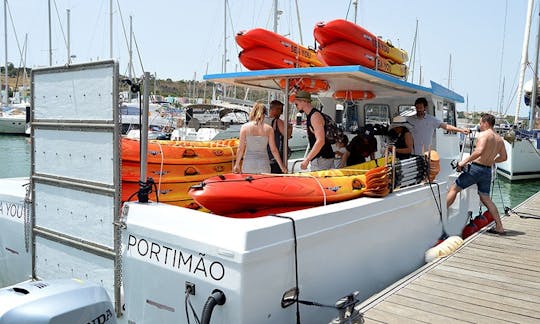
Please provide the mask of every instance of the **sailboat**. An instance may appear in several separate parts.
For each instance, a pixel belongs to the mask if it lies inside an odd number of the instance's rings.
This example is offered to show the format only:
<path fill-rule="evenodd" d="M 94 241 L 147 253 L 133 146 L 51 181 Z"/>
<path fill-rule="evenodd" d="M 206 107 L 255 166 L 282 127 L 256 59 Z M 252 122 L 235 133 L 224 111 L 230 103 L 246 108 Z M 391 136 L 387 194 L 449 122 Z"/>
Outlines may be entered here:
<path fill-rule="evenodd" d="M 538 119 L 535 113 L 539 104 L 537 98 L 539 88 L 532 85 L 538 84 L 538 53 L 540 46 L 540 21 L 538 22 L 539 32 L 536 51 L 534 75 L 532 80 L 523 85 L 525 68 L 527 64 L 528 41 L 530 33 L 531 21 L 534 0 L 529 0 L 522 55 L 521 65 L 520 82 L 518 88 L 517 102 L 514 125 L 512 129 L 503 132 L 504 142 L 508 157 L 506 161 L 497 164 L 497 173 L 510 180 L 516 180 L 535 179 L 540 178 L 540 130 L 535 122 Z M 530 109 L 528 129 L 521 128 L 517 120 L 521 103 L 522 94 L 523 94 L 525 103 L 529 102 Z"/>
<path fill-rule="evenodd" d="M 7 134 L 25 134 L 27 127 L 27 112 L 29 109 L 26 104 L 22 103 L 15 104 L 9 102 L 8 66 L 7 29 L 7 19 L 4 20 L 5 54 L 5 59 L 4 72 L 5 82 L 4 91 L 2 97 L 2 104 L 0 112 L 0 133 Z M 7 17 L 7 0 L 4 3 L 4 17 Z"/>

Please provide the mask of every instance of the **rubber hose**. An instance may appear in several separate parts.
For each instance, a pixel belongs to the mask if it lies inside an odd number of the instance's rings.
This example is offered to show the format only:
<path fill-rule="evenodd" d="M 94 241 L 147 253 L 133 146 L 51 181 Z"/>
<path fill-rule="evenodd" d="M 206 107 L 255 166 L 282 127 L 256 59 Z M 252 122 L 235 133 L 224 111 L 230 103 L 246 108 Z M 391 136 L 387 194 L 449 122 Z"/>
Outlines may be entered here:
<path fill-rule="evenodd" d="M 216 305 L 222 305 L 225 303 L 226 299 L 225 295 L 222 291 L 218 290 L 214 290 L 214 291 L 208 298 L 203 308 L 201 319 L 201 324 L 209 324 L 210 320 L 213 310 Z"/>

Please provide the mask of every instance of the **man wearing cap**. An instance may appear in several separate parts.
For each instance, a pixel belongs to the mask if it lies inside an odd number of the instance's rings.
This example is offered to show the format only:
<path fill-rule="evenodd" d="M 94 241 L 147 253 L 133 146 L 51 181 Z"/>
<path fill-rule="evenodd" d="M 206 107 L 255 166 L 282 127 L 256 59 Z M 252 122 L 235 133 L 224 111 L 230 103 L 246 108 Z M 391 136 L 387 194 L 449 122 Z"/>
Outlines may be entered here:
<path fill-rule="evenodd" d="M 414 155 L 421 155 L 425 151 L 429 150 L 432 143 L 433 132 L 434 132 L 436 128 L 441 128 L 448 131 L 457 132 L 467 135 L 470 130 L 456 127 L 443 122 L 430 114 L 426 114 L 426 110 L 428 107 L 428 103 L 425 97 L 421 97 L 416 99 L 414 104 L 416 109 L 416 115 L 410 117 L 406 120 L 413 126 L 412 132 L 414 143 Z"/>
<path fill-rule="evenodd" d="M 301 164 L 301 169 L 305 171 L 311 162 L 311 171 L 324 170 L 332 168 L 334 163 L 334 153 L 331 144 L 326 141 L 325 128 L 325 120 L 320 111 L 314 108 L 311 103 L 311 94 L 305 91 L 298 91 L 295 97 L 294 102 L 296 107 L 299 112 L 304 112 L 307 116 L 306 122 L 308 139 L 311 149 Z"/>

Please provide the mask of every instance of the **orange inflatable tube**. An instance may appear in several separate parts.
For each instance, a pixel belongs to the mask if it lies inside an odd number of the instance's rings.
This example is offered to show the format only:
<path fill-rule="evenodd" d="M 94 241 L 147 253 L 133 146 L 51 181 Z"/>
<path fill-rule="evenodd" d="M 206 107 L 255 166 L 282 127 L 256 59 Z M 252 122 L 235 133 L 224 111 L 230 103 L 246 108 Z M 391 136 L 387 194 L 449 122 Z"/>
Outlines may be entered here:
<path fill-rule="evenodd" d="M 374 93 L 370 91 L 358 90 L 339 90 L 334 92 L 333 97 L 333 98 L 337 99 L 354 100 L 363 100 L 376 98 Z"/>
<path fill-rule="evenodd" d="M 289 80 L 289 89 L 297 88 L 298 89 L 312 93 L 321 91 L 325 91 L 329 89 L 329 85 L 327 81 L 321 79 L 301 78 L 294 78 Z M 281 88 L 284 89 L 286 84 L 286 79 L 281 79 L 279 83 Z"/>

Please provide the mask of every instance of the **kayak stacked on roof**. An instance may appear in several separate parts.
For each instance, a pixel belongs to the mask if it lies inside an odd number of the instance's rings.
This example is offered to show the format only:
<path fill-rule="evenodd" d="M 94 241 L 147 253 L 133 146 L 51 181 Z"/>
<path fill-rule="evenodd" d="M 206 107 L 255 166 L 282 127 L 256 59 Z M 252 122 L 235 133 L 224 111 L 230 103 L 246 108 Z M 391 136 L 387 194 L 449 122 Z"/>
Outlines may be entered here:
<path fill-rule="evenodd" d="M 337 19 L 326 22 L 319 22 L 314 29 L 314 37 L 320 46 L 317 53 L 319 58 L 327 65 L 331 66 L 354 65 L 361 65 L 373 69 L 385 72 L 398 77 L 405 77 L 407 73 L 407 67 L 404 63 L 408 60 L 408 55 L 406 51 L 395 47 L 388 41 L 384 41 L 360 26 L 346 20 L 341 19 Z"/>
<path fill-rule="evenodd" d="M 238 32 L 235 37 L 237 43 L 243 49 L 239 55 L 240 62 L 249 70 L 257 70 L 283 68 L 310 67 L 324 65 L 317 56 L 316 52 L 274 32 L 261 28 L 255 28 L 250 30 Z"/>
<path fill-rule="evenodd" d="M 150 199 L 174 205 L 196 209 L 201 207 L 194 203 L 188 193 L 190 187 L 199 183 L 205 179 L 220 174 L 231 172 L 238 147 L 239 139 L 231 139 L 229 140 L 221 140 L 201 142 L 191 141 L 167 141 L 153 140 L 149 141 L 147 159 L 148 163 L 146 176 L 153 178 L 152 193 Z M 122 202 L 134 200 L 139 189 L 140 167 L 140 140 L 122 139 Z"/>

